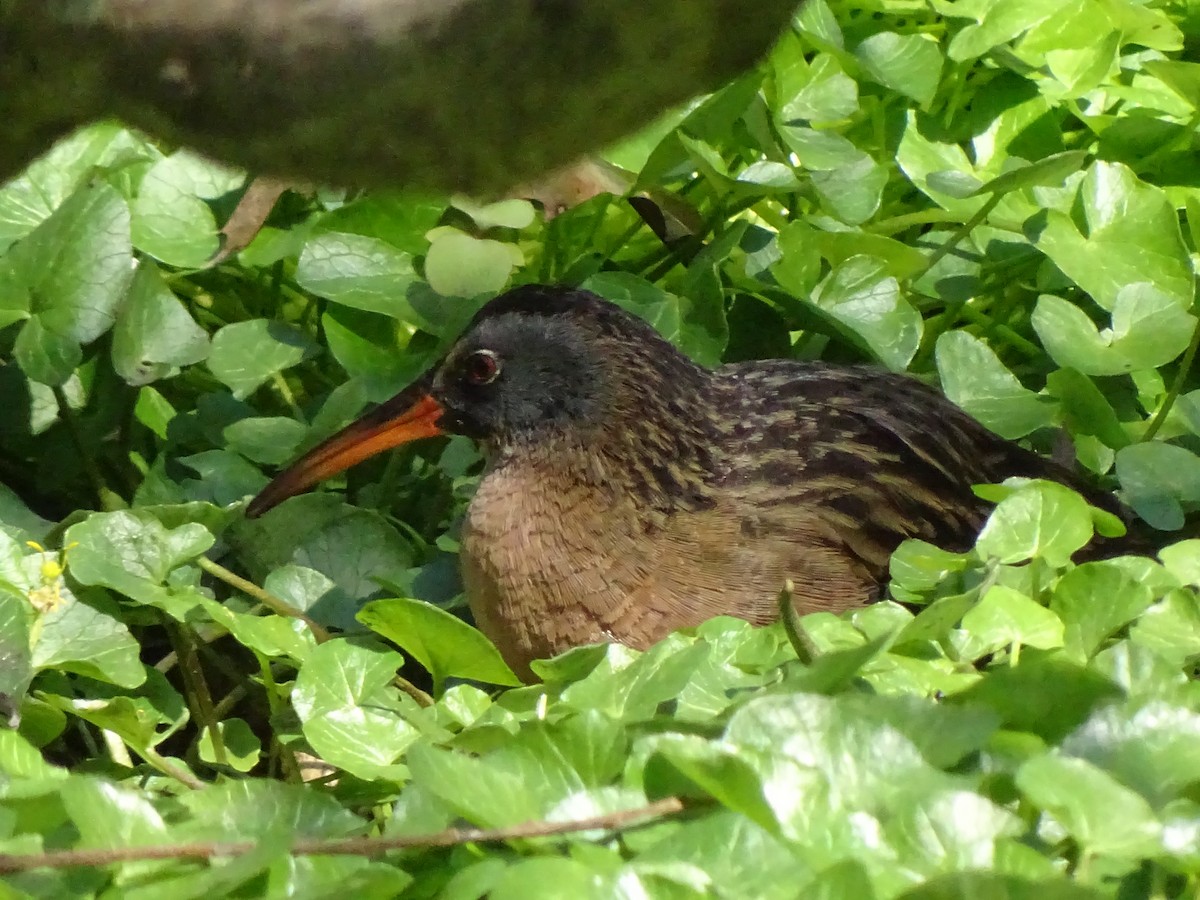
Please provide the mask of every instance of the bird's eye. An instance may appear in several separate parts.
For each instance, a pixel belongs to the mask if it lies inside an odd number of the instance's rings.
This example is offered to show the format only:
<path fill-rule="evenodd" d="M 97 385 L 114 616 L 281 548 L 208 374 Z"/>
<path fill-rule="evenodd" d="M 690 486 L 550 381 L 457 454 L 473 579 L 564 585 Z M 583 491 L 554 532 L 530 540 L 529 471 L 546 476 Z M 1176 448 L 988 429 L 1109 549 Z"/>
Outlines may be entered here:
<path fill-rule="evenodd" d="M 499 360 L 491 350 L 478 350 L 468 356 L 464 363 L 464 376 L 468 383 L 478 386 L 489 384 L 496 379 L 500 372 Z"/>

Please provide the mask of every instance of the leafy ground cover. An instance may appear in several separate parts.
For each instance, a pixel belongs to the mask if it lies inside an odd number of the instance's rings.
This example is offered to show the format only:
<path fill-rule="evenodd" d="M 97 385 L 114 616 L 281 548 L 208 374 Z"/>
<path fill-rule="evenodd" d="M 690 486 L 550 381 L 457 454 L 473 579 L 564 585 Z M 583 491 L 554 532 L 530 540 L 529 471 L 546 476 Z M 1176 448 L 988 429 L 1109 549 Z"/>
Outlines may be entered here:
<path fill-rule="evenodd" d="M 0 192 L 0 720 L 0 893 L 4 896 L 473 897 L 1184 898 L 1200 890 L 1200 541 L 1189 538 L 1188 516 L 1200 506 L 1200 384 L 1192 365 L 1200 335 L 1194 306 L 1200 199 L 1195 130 L 1200 121 L 1199 23 L 1190 5 L 1112 0 L 810 1 L 760 68 L 604 154 L 606 179 L 626 182 L 635 202 L 602 192 L 547 220 L 531 203 L 293 187 L 247 247 L 215 257 L 248 178 L 107 123 L 73 135 Z M 579 282 L 639 312 L 703 363 L 771 355 L 866 361 L 938 380 L 947 394 L 998 433 L 1075 458 L 1163 534 L 1158 556 L 1073 564 L 1070 556 L 1109 523 L 1068 490 L 1041 482 L 990 489 L 998 504 L 974 551 L 961 555 L 910 542 L 893 558 L 891 599 L 865 610 L 760 629 L 722 618 L 644 652 L 586 647 L 539 665 L 542 684 L 520 687 L 483 639 L 459 618 L 455 525 L 480 469 L 477 450 L 459 438 L 421 444 L 357 467 L 336 490 L 297 498 L 258 522 L 245 521 L 241 507 L 277 467 L 419 373 L 490 293 L 523 281 Z"/>

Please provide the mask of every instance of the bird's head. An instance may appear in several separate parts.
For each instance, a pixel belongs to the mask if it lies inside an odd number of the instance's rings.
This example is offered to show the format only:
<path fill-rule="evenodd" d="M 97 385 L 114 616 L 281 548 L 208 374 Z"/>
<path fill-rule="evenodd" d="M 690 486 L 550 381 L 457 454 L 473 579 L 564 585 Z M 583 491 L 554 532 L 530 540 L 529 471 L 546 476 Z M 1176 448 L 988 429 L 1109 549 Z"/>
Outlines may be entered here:
<path fill-rule="evenodd" d="M 671 419 L 670 397 L 696 395 L 706 375 L 645 322 L 589 292 L 559 287 L 525 286 L 499 296 L 483 307 L 443 358 L 412 385 L 313 449 L 272 481 L 251 503 L 247 515 L 259 516 L 286 499 L 370 456 L 419 438 L 458 433 L 479 441 L 492 453 L 505 453 L 571 434 L 578 442 L 604 444 L 606 437 L 626 443 L 645 432 L 668 453 L 675 436 L 647 431 L 647 423 Z"/>

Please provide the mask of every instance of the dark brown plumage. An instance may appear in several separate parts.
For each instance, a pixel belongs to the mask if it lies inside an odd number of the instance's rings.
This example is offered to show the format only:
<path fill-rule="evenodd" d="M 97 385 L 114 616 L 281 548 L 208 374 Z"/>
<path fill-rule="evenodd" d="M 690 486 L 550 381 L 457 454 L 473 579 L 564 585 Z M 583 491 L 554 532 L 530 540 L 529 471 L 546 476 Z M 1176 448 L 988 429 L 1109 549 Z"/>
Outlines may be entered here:
<path fill-rule="evenodd" d="M 464 523 L 461 562 L 468 598 L 478 624 L 516 670 L 528 672 L 528 662 L 584 643 L 612 640 L 643 648 L 669 632 L 723 613 L 762 623 L 775 618 L 777 593 L 789 578 L 800 611 L 849 609 L 877 598 L 891 552 L 905 537 L 921 538 L 955 550 L 970 546 L 989 509 L 970 488 L 1016 475 L 1056 479 L 1082 490 L 1094 504 L 1117 511 L 1113 498 L 1085 487 L 1066 469 L 990 432 L 931 388 L 908 377 L 862 368 L 783 360 L 727 365 L 711 371 L 695 365 L 641 320 L 587 292 L 530 285 L 487 303 L 444 359 L 416 384 L 314 450 L 273 481 L 249 507 L 253 516 L 363 458 L 416 437 L 452 431 L 481 441 L 489 463 Z"/>

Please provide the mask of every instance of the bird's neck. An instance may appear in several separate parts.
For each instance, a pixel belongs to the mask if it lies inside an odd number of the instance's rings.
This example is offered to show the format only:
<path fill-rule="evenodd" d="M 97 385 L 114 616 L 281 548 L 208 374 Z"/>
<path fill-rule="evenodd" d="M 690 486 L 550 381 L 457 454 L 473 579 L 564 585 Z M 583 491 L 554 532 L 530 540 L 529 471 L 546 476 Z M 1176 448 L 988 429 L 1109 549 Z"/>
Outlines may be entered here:
<path fill-rule="evenodd" d="M 712 506 L 715 486 L 725 471 L 719 416 L 709 392 L 703 383 L 687 393 L 647 390 L 627 393 L 594 424 L 566 428 L 532 436 L 527 440 L 489 449 L 491 469 L 515 466 L 529 467 L 611 497 L 613 502 L 628 503 L 648 514 L 668 514 L 679 511 L 705 509 Z"/>

